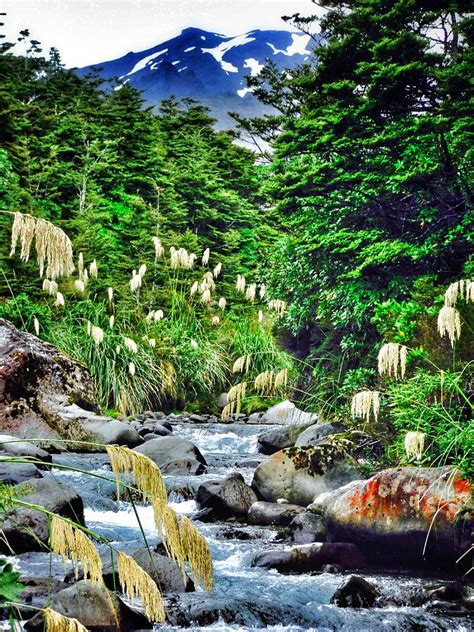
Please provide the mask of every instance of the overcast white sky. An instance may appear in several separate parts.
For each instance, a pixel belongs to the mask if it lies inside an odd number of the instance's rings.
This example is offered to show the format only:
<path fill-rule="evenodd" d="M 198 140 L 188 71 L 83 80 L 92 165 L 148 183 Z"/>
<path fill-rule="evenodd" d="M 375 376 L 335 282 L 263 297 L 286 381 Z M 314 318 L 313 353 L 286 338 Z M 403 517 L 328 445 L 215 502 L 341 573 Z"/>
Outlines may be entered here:
<path fill-rule="evenodd" d="M 316 8 L 310 0 L 0 0 L 0 11 L 7 13 L 4 30 L 9 41 L 15 41 L 19 31 L 28 27 L 33 38 L 40 40 L 46 52 L 52 45 L 58 47 L 64 63 L 68 66 L 81 66 L 116 58 L 130 51 L 141 51 L 179 34 L 183 28 L 193 26 L 229 35 L 237 35 L 257 28 L 268 29 L 289 29 L 280 16 L 299 12 L 305 15 L 314 14 Z"/>

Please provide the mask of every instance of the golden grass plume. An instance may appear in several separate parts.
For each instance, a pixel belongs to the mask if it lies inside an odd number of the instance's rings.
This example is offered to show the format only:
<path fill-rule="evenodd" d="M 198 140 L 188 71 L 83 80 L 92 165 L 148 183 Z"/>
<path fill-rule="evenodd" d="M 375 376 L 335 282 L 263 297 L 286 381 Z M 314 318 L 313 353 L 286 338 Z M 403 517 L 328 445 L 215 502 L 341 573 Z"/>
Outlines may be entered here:
<path fill-rule="evenodd" d="M 193 575 L 194 584 L 202 583 L 203 588 L 207 591 L 211 591 L 213 587 L 214 577 L 212 560 L 207 542 L 199 531 L 186 516 L 181 516 L 180 521 L 180 531 L 182 547 L 186 552 L 186 557 Z"/>
<path fill-rule="evenodd" d="M 80 623 L 77 619 L 67 617 L 50 608 L 45 608 L 43 612 L 46 632 L 88 632 L 87 628 Z"/>
<path fill-rule="evenodd" d="M 154 580 L 136 563 L 134 559 L 119 550 L 118 555 L 118 573 L 120 583 L 125 594 L 133 601 L 138 597 L 143 602 L 146 617 L 151 621 L 156 622 L 163 622 L 166 617 L 164 606 L 161 594 Z"/>
<path fill-rule="evenodd" d="M 165 484 L 161 472 L 155 463 L 146 456 L 132 450 L 125 446 L 111 445 L 107 445 L 106 449 L 110 459 L 112 469 L 116 479 L 117 487 L 117 498 L 120 498 L 120 489 L 121 475 L 132 473 L 133 483 L 136 488 L 142 493 L 143 500 L 150 499 L 154 502 L 162 505 L 166 505 L 167 495 Z"/>
<path fill-rule="evenodd" d="M 71 560 L 74 566 L 76 579 L 78 578 L 79 564 L 81 564 L 85 580 L 88 576 L 92 581 L 98 582 L 102 582 L 102 563 L 98 552 L 94 544 L 84 532 L 59 516 L 52 516 L 50 532 L 50 544 L 51 550 L 61 556 L 64 562 L 67 560 Z"/>

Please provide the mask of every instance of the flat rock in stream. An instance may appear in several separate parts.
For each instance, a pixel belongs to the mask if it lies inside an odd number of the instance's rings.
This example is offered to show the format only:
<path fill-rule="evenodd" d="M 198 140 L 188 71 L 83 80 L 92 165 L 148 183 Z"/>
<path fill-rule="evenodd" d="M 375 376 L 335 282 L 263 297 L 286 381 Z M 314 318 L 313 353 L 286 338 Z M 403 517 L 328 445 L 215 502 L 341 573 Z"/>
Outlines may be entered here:
<path fill-rule="evenodd" d="M 0 552 L 4 554 L 11 554 L 11 549 L 16 553 L 46 550 L 49 535 L 48 526 L 48 517 L 45 513 L 27 507 L 13 506 L 5 511 L 1 527 L 4 535 L 0 540 Z M 42 506 L 46 509 L 84 525 L 83 501 L 76 491 L 70 486 L 43 478 L 26 480 L 15 487 L 15 496 L 24 502 Z"/>
<path fill-rule="evenodd" d="M 251 505 L 257 501 L 257 497 L 252 488 L 245 483 L 243 476 L 239 473 L 232 473 L 223 479 L 207 481 L 200 486 L 197 493 L 196 500 L 199 509 L 211 509 L 213 514 L 216 519 L 224 519 L 233 516 L 246 516 Z"/>
<path fill-rule="evenodd" d="M 366 561 L 360 550 L 353 543 L 341 542 L 334 543 L 315 543 L 282 549 L 272 549 L 258 552 L 252 561 L 252 566 L 261 568 L 274 569 L 283 572 L 293 572 L 302 573 L 312 571 L 320 571 L 326 564 L 335 564 L 346 570 L 352 570 L 366 567 Z"/>
<path fill-rule="evenodd" d="M 39 447 L 33 442 L 20 440 L 15 436 L 3 434 L 0 434 L 0 454 L 3 453 L 7 457 L 23 457 L 30 458 L 47 463 L 51 463 L 52 459 L 51 455 L 45 450 Z"/>
<path fill-rule="evenodd" d="M 269 526 L 273 525 L 278 526 L 288 526 L 297 515 L 305 511 L 304 507 L 287 503 L 284 504 L 259 501 L 251 505 L 248 514 L 248 521 L 254 525 Z"/>
<path fill-rule="evenodd" d="M 135 451 L 148 457 L 159 467 L 163 474 L 202 474 L 206 469 L 206 462 L 200 451 L 195 445 L 183 438 L 172 436 L 156 438 L 149 441 L 135 449 Z"/>

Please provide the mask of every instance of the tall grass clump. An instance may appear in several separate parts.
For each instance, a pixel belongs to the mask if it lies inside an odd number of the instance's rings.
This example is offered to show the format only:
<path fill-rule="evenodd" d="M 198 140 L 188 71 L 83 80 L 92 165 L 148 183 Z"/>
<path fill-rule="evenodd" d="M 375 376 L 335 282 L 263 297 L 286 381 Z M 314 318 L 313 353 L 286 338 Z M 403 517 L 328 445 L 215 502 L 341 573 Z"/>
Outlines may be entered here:
<path fill-rule="evenodd" d="M 48 273 L 41 286 L 41 299 L 22 311 L 22 297 L 13 297 L 2 310 L 6 315 L 12 314 L 21 325 L 53 344 L 88 367 L 95 381 L 98 400 L 103 407 L 124 414 L 135 414 L 146 408 L 172 407 L 198 400 L 205 401 L 232 385 L 234 361 L 242 354 L 252 358 L 249 374 L 251 379 L 266 371 L 278 372 L 292 368 L 289 356 L 279 349 L 272 334 L 274 314 L 282 315 L 287 305 L 277 299 L 264 304 L 266 288 L 237 274 L 237 280 L 208 247 L 202 252 L 194 252 L 182 245 L 166 244 L 156 235 L 150 239 L 148 248 L 130 271 L 127 284 L 114 284 L 108 275 L 105 285 L 101 278 L 101 263 L 91 254 L 80 252 L 73 262 L 71 243 L 63 232 L 39 219 L 13 214 L 12 256 L 19 242 L 21 257 L 26 260 L 36 235 L 38 265 Z M 186 234 L 176 240 L 197 245 L 197 237 Z"/>

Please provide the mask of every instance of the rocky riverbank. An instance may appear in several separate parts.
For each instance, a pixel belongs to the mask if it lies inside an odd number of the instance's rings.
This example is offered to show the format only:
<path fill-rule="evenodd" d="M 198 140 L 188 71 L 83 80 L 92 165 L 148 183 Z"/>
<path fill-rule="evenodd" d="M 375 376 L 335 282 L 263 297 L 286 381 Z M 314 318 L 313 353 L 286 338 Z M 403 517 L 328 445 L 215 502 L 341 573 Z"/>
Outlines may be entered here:
<path fill-rule="evenodd" d="M 2 517 L 0 551 L 20 572 L 25 587 L 19 612 L 29 630 L 42 628 L 42 619 L 31 614 L 48 603 L 65 615 L 76 617 L 90 630 L 116 629 L 115 613 L 121 630 L 137 630 L 149 627 L 139 607 L 131 606 L 118 590 L 109 548 L 101 544 L 104 584 L 98 586 L 77 576 L 47 552 L 48 522 L 45 515 L 26 504 L 40 506 L 84 525 L 132 556 L 157 582 L 165 596 L 167 621 L 162 630 L 190 627 L 197 630 L 217 625 L 219 630 L 282 626 L 278 630 L 467 630 L 474 605 L 469 579 L 473 525 L 472 489 L 469 482 L 451 468 L 393 468 L 363 477 L 359 455 L 360 443 L 350 440 L 343 427 L 322 423 L 286 401 L 263 414 L 222 424 L 213 415 L 180 414 L 146 411 L 132 419 L 114 420 L 101 416 L 90 400 L 87 408 L 80 370 L 71 372 L 70 362 L 32 336 L 20 334 L 7 327 L 0 338 L 2 423 L 0 441 L 0 481 L 13 485 L 24 506 L 7 508 Z M 94 438 L 105 443 L 122 443 L 153 460 L 164 474 L 170 504 L 178 513 L 190 516 L 209 542 L 214 561 L 216 580 L 213 593 L 195 592 L 193 584 L 167 555 L 155 530 L 152 508 L 135 499 L 117 502 L 115 482 L 104 449 L 86 442 Z M 61 423 L 53 416 L 44 416 L 44 402 L 61 402 Z M 38 441 L 20 441 L 34 431 Z M 84 411 L 76 420 L 70 407 Z M 78 425 L 82 438 L 71 439 Z"/>

